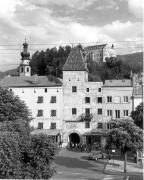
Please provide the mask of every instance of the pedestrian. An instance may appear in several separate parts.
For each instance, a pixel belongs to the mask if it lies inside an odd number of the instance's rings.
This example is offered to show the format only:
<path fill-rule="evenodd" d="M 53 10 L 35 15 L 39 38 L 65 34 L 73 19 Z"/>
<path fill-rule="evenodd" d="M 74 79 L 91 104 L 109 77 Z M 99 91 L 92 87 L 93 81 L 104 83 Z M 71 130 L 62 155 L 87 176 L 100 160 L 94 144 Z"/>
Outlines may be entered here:
<path fill-rule="evenodd" d="M 73 142 L 72 144 L 72 149 L 73 151 L 75 146 Z"/>
<path fill-rule="evenodd" d="M 83 150 L 83 146 L 84 145 L 80 144 L 81 153 Z"/>
<path fill-rule="evenodd" d="M 91 144 L 89 144 L 88 149 L 89 147 L 89 152 L 91 152 Z"/>

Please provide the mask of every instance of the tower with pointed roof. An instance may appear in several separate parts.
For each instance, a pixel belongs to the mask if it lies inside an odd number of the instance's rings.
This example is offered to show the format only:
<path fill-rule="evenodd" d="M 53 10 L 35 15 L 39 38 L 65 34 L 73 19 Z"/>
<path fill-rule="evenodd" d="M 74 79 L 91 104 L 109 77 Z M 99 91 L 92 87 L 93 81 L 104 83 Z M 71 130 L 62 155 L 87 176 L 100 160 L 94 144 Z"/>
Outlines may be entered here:
<path fill-rule="evenodd" d="M 83 82 L 88 81 L 88 70 L 84 61 L 84 59 L 81 51 L 79 47 L 73 47 L 71 51 L 63 67 L 63 83 L 66 84 L 64 83 L 75 81 L 75 83 L 79 82 Z"/>
<path fill-rule="evenodd" d="M 30 61 L 30 54 L 28 50 L 28 43 L 26 42 L 26 38 L 25 41 L 23 44 L 23 51 L 21 53 L 21 62 L 19 68 L 19 75 L 24 77 L 27 76 L 31 76 L 31 72 Z"/>

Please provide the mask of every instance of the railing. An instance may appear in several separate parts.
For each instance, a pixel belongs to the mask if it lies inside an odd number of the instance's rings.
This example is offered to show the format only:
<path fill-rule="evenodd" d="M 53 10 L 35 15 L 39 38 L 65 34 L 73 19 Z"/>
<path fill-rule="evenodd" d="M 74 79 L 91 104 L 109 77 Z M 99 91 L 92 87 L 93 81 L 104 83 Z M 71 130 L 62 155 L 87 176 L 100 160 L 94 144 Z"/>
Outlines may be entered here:
<path fill-rule="evenodd" d="M 81 120 L 84 121 L 92 121 L 90 120 L 94 117 L 93 116 L 92 114 L 87 114 L 83 113 L 81 116 Z"/>

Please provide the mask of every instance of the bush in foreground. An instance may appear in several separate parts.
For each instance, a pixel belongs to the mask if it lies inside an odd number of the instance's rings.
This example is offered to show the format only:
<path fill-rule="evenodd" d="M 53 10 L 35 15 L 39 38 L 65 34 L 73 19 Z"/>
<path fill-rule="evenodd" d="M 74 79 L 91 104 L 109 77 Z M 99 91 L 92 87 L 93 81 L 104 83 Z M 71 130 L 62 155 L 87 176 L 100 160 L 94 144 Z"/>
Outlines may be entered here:
<path fill-rule="evenodd" d="M 5 89 L 0 88 L 0 179 L 47 179 L 51 177 L 54 173 L 54 169 L 52 166 L 52 162 L 55 157 L 57 148 L 55 144 L 53 143 L 53 139 L 44 135 L 30 135 L 31 129 L 29 124 L 31 119 L 32 119 L 28 109 L 24 103 L 19 98 L 14 96 L 12 93 Z"/>

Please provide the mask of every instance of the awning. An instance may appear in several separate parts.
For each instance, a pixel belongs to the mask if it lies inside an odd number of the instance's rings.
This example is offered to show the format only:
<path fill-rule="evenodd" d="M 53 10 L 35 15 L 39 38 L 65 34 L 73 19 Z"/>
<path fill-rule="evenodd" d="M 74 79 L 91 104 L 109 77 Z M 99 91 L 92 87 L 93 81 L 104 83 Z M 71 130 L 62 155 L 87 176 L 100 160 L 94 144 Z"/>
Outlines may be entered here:
<path fill-rule="evenodd" d="M 45 134 L 49 136 L 55 136 L 59 135 L 62 130 L 58 129 L 37 129 L 35 130 L 34 130 L 30 133 L 33 134 L 38 134 L 36 135 L 41 134 Z"/>
<path fill-rule="evenodd" d="M 106 134 L 106 130 L 104 130 L 92 129 L 92 130 L 83 134 L 83 136 L 98 136 L 99 134 L 99 136 L 104 134 L 105 132 Z"/>

